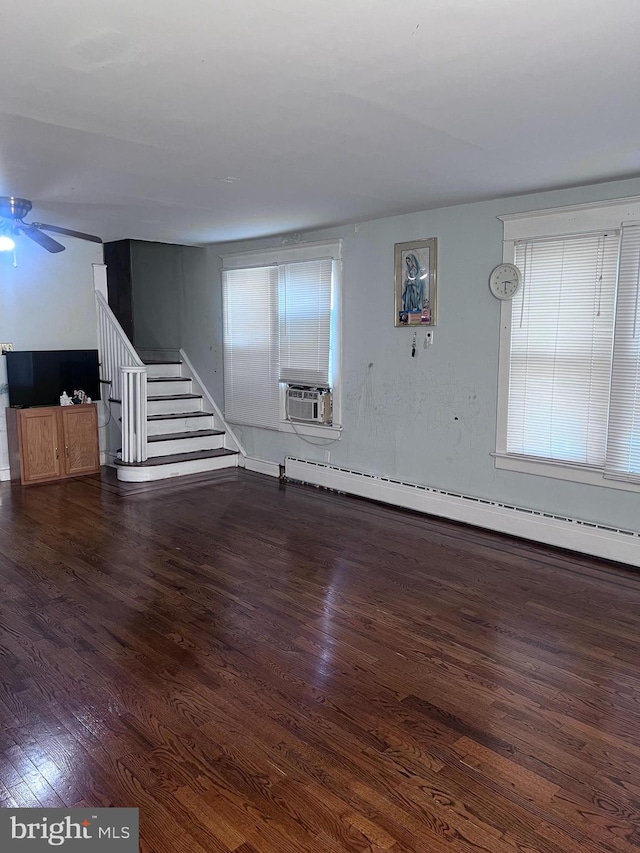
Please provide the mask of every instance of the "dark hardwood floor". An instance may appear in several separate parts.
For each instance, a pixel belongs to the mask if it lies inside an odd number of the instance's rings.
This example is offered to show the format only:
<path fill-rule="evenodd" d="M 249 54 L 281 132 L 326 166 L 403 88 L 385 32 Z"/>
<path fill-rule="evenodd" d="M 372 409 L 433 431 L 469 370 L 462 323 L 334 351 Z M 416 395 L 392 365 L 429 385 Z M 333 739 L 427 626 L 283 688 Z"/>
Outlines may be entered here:
<path fill-rule="evenodd" d="M 0 487 L 0 802 L 4 806 L 139 806 L 143 850 L 155 853 L 267 853 L 392 851 L 396 853 L 584 853 L 633 851 L 640 847 L 640 575 L 621 567 L 337 495 L 240 472 L 148 487 L 118 485 L 110 475 L 30 488 Z"/>

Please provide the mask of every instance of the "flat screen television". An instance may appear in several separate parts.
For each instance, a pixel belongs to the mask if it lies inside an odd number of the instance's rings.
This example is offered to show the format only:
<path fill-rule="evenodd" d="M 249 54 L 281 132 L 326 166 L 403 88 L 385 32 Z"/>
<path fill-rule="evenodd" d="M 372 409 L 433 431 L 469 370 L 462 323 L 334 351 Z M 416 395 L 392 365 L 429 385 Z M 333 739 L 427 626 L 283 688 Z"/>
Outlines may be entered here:
<path fill-rule="evenodd" d="M 97 350 L 60 350 L 58 351 L 10 351 L 6 353 L 9 402 L 10 407 L 33 407 L 59 404 L 59 399 L 65 390 L 70 397 L 75 390 L 83 390 L 93 401 L 100 400 L 100 388 Z"/>

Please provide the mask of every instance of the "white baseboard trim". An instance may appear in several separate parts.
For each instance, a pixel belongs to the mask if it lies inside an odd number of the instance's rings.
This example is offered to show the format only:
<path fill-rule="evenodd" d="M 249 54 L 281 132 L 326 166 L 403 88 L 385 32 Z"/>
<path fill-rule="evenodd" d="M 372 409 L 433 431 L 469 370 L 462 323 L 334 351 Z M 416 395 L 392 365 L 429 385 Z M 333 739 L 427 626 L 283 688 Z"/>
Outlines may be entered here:
<path fill-rule="evenodd" d="M 640 567 L 640 532 L 617 529 L 577 519 L 573 519 L 432 488 L 313 462 L 287 457 L 285 461 L 285 474 L 287 478 L 379 501 L 404 508 L 434 515 L 534 541 Z"/>
<path fill-rule="evenodd" d="M 242 463 L 246 470 L 278 478 L 280 475 L 280 464 L 255 458 L 249 457 L 245 457 Z"/>
<path fill-rule="evenodd" d="M 9 466 L 4 468 L 0 468 L 0 481 L 6 481 L 10 480 L 10 470 Z"/>

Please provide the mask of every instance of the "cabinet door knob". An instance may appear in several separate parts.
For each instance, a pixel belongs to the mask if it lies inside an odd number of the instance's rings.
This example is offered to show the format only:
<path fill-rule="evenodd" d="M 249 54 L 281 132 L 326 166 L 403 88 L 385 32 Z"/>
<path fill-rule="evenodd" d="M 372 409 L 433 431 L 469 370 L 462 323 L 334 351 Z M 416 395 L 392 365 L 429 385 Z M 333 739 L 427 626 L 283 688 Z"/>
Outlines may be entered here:
<path fill-rule="evenodd" d="M 69 455 L 69 448 L 67 444 L 65 447 L 66 456 L 68 457 Z"/>
<path fill-rule="evenodd" d="M 59 457 L 59 450 L 57 446 L 55 449 L 56 459 L 60 458 Z"/>

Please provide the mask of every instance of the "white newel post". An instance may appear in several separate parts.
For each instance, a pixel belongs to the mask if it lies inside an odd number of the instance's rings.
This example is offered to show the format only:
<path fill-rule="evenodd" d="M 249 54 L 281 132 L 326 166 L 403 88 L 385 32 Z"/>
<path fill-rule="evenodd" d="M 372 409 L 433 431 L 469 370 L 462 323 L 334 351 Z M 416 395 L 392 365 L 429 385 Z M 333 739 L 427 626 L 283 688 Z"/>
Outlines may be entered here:
<path fill-rule="evenodd" d="M 147 372 L 145 366 L 122 366 L 120 370 L 122 379 L 122 461 L 126 463 L 143 462 L 147 457 Z"/>

